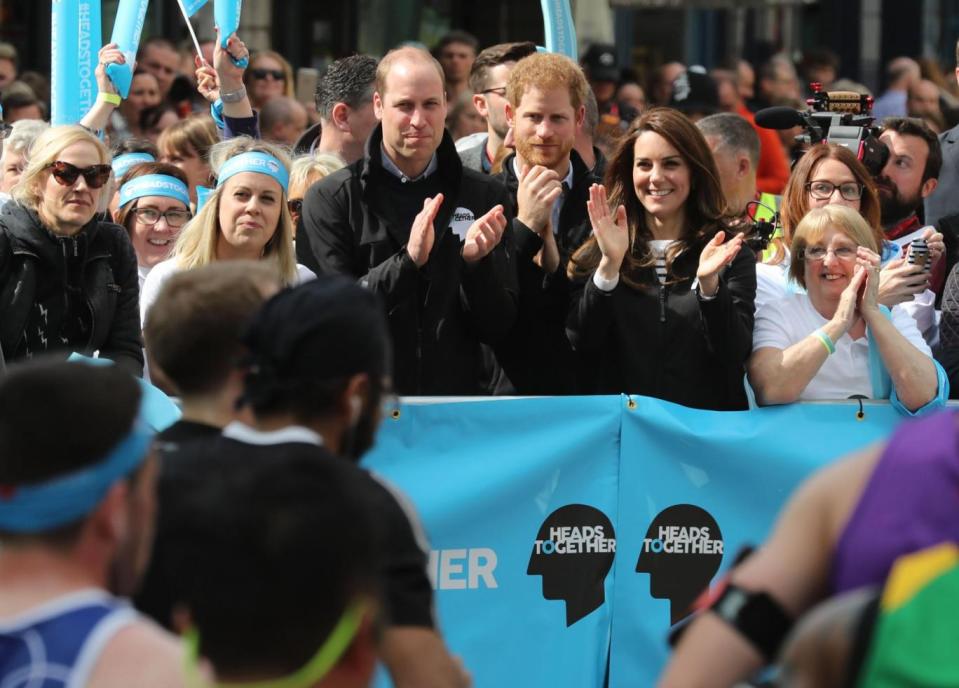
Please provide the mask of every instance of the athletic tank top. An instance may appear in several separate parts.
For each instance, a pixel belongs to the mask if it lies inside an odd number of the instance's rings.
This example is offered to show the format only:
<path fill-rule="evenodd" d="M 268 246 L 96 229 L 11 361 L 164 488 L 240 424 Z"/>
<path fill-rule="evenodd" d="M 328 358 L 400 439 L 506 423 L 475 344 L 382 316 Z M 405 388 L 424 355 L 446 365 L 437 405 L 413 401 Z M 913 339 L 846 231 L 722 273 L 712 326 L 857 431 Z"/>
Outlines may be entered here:
<path fill-rule="evenodd" d="M 945 542 L 959 543 L 959 429 L 954 411 L 943 411 L 904 424 L 893 434 L 867 482 L 860 498 L 838 541 L 834 554 L 830 580 L 833 595 L 868 585 L 882 585 L 897 557 Z"/>
<path fill-rule="evenodd" d="M 86 688 L 91 673 L 103 649 L 116 632 L 137 618 L 136 612 L 127 605 L 102 591 L 91 589 L 77 592 L 52 600 L 11 619 L 0 619 L 0 688 Z"/>

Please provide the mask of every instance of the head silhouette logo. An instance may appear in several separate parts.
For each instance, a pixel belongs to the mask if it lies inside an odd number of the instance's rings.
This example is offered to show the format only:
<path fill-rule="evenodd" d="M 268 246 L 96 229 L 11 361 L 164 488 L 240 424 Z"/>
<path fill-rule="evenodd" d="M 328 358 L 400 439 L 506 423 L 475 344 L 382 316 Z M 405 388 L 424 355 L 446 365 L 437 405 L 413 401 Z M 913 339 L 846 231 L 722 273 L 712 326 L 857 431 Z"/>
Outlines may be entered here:
<path fill-rule="evenodd" d="M 566 625 L 570 626 L 598 608 L 605 601 L 604 582 L 615 558 L 616 542 L 612 524 L 604 513 L 593 507 L 580 504 L 572 504 L 561 507 L 550 514 L 542 524 L 534 542 L 526 574 L 542 576 L 543 597 L 548 600 L 564 600 L 566 604 Z"/>
<path fill-rule="evenodd" d="M 716 521 L 707 511 L 695 505 L 681 504 L 668 507 L 658 514 L 649 527 L 642 545 L 635 571 L 650 574 L 650 591 L 653 598 L 670 600 L 670 623 L 675 624 L 690 613 L 692 603 L 707 587 L 722 563 L 724 549 L 721 532 Z"/>

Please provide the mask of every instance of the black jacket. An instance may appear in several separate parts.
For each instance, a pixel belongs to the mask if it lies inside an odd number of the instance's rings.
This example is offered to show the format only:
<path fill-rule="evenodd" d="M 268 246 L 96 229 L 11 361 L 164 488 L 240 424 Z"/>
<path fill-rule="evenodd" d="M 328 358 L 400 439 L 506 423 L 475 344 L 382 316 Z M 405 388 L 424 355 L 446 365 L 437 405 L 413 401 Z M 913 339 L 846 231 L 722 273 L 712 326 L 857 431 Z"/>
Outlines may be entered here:
<path fill-rule="evenodd" d="M 569 155 L 573 171 L 572 184 L 562 205 L 556 239 L 560 256 L 559 267 L 555 273 L 547 274 L 532 261 L 544 244 L 539 236 L 517 219 L 512 220 L 511 236 L 520 294 L 518 318 L 510 335 L 495 348 L 497 359 L 512 384 L 515 393 L 527 395 L 547 395 L 574 394 L 579 392 L 576 358 L 567 338 L 565 326 L 569 309 L 570 285 L 565 275 L 569 256 L 589 237 L 591 230 L 586 204 L 590 185 L 602 182 L 587 167 L 574 149 Z M 515 207 L 519 182 L 514 169 L 515 154 L 506 158 L 499 178 L 506 184 Z"/>
<path fill-rule="evenodd" d="M 139 299 L 137 260 L 126 230 L 118 225 L 93 220 L 72 237 L 57 236 L 46 229 L 35 212 L 13 202 L 8 202 L 0 213 L 0 347 L 9 362 L 23 345 L 24 333 L 39 290 L 49 289 L 52 283 L 61 291 L 68 309 L 88 309 L 81 315 L 89 325 L 89 335 L 82 341 L 69 341 L 61 349 L 87 354 L 98 351 L 101 357 L 111 359 L 138 375 L 142 375 L 143 355 L 138 303 Z M 79 317 L 76 312 L 70 311 L 64 317 Z"/>
<path fill-rule="evenodd" d="M 694 408 L 721 410 L 746 409 L 747 405 L 743 384 L 745 362 L 751 352 L 756 284 L 755 255 L 744 245 L 732 262 L 720 275 L 718 292 L 714 300 L 703 300 L 693 286 L 701 248 L 686 251 L 674 260 L 671 278 L 679 281 L 665 285 L 658 283 L 653 266 L 640 271 L 636 278 L 643 286 L 636 290 L 621 281 L 610 293 L 599 290 L 590 278 L 576 284 L 568 326 L 570 339 L 589 372 L 590 393 L 627 393 L 654 397 Z"/>
<path fill-rule="evenodd" d="M 428 262 L 419 270 L 406 251 L 410 228 L 389 220 L 395 214 L 385 201 L 384 189 L 391 180 L 381 162 L 382 129 L 379 125 L 368 139 L 366 157 L 312 185 L 304 199 L 301 223 L 297 236 L 297 260 L 318 273 L 350 275 L 381 296 L 386 305 L 394 349 L 394 387 L 403 395 L 474 395 L 484 393 L 487 374 L 480 343 L 494 344 L 508 333 L 516 316 L 516 290 L 506 245 L 502 241 L 487 257 L 470 266 L 461 258 L 462 240 L 451 230 L 451 223 L 462 230 L 498 203 L 509 208 L 508 193 L 500 182 L 463 167 L 448 132 L 437 150 L 436 180 L 445 198 L 434 222 L 435 240 Z M 424 198 L 415 199 L 421 209 Z M 411 185 L 411 193 L 420 193 Z"/>

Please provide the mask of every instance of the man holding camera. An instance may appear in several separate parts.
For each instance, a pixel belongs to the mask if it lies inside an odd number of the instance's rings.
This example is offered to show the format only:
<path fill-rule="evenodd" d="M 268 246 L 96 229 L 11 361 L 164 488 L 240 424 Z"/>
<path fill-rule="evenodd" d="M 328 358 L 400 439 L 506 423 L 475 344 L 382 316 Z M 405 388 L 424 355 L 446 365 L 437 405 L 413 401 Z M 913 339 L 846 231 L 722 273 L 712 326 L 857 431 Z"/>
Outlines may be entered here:
<path fill-rule="evenodd" d="M 885 237 L 905 249 L 916 239 L 923 239 L 929 247 L 929 258 L 932 265 L 931 273 L 922 266 L 910 264 L 906 257 L 898 258 L 883 269 L 890 276 L 882 282 L 881 291 L 897 296 L 897 302 L 901 303 L 923 294 L 927 286 L 937 297 L 941 294 L 944 283 L 946 263 L 941 257 L 945 249 L 942 235 L 921 221 L 918 212 L 924 201 L 937 187 L 942 155 L 938 137 L 920 120 L 909 118 L 886 118 L 880 138 L 890 151 L 888 161 L 875 179 L 881 207 L 881 221 Z"/>

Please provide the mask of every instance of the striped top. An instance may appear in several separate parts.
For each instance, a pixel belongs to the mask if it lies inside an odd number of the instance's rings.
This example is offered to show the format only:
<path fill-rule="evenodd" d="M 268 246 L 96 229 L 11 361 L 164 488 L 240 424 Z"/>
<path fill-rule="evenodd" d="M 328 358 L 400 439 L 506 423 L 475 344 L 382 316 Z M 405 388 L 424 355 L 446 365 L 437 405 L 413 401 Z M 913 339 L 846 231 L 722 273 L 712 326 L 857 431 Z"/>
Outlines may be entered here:
<path fill-rule="evenodd" d="M 673 240 L 650 240 L 648 243 L 651 250 L 656 259 L 655 266 L 657 277 L 661 284 L 665 283 L 667 274 L 666 265 L 666 253 Z"/>

